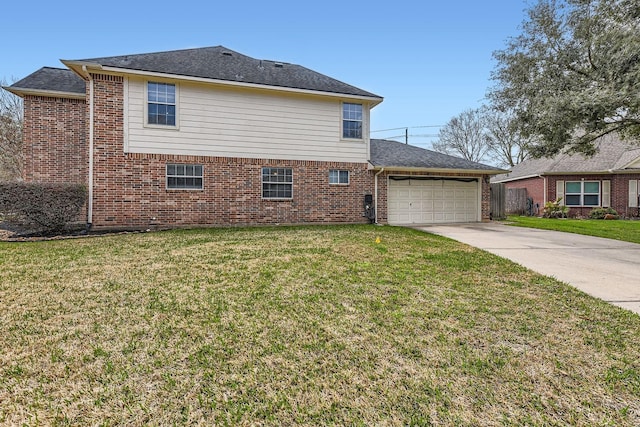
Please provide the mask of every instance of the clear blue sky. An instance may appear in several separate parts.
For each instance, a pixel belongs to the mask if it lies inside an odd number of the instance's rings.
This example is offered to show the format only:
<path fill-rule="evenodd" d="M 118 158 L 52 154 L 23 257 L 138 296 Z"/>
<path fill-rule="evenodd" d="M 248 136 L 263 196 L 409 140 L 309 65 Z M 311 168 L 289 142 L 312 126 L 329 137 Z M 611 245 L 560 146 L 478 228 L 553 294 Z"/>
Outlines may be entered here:
<path fill-rule="evenodd" d="M 529 2 L 525 0 L 391 1 L 330 0 L 312 1 L 201 1 L 153 2 L 112 0 L 97 2 L 16 0 L 7 2 L 2 8 L 3 17 L 0 35 L 3 44 L 0 55 L 0 80 L 20 79 L 43 66 L 63 67 L 59 59 L 78 59 L 221 45 L 249 56 L 299 64 L 384 97 L 385 101 L 372 111 L 372 131 L 408 127 L 410 135 L 436 135 L 439 128 L 419 127 L 442 125 L 463 110 L 480 106 L 491 83 L 490 74 L 494 67 L 492 52 L 505 46 L 507 38 L 518 34 Z M 427 148 L 434 137 L 412 136 L 409 143 Z M 372 137 L 392 137 L 405 131 L 372 132 Z"/>

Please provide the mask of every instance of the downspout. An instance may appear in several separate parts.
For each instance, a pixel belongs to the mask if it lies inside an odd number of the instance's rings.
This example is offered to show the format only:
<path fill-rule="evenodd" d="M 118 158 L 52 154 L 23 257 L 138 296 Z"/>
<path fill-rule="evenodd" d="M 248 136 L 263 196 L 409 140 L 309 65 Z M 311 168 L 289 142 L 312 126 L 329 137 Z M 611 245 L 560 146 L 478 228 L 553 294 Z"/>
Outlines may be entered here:
<path fill-rule="evenodd" d="M 374 198 L 375 196 L 374 203 L 375 223 L 375 224 L 379 224 L 378 221 L 378 175 L 380 175 L 384 170 L 384 166 L 379 172 L 374 175 Z"/>
<path fill-rule="evenodd" d="M 546 205 L 547 201 L 548 193 L 547 195 L 548 190 L 548 186 L 547 177 L 542 175 L 537 175 L 543 179 L 543 207 Z"/>
<path fill-rule="evenodd" d="M 94 81 L 91 75 L 87 70 L 86 66 L 81 67 L 88 77 L 89 81 L 89 148 L 88 195 L 87 229 L 90 229 L 92 225 L 93 209 L 93 194 L 94 172 Z"/>

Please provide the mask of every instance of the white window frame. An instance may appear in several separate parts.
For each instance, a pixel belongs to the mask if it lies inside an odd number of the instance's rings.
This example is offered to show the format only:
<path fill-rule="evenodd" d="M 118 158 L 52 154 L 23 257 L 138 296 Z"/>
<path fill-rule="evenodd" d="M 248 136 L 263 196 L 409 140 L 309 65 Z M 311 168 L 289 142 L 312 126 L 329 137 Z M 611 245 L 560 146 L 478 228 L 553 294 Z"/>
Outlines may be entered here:
<path fill-rule="evenodd" d="M 364 105 L 361 103 L 343 102 L 341 106 L 342 111 L 341 112 L 342 121 L 341 130 L 341 135 L 342 139 L 355 140 L 363 140 L 364 136 L 365 114 Z M 345 135 L 346 129 L 345 124 L 346 122 L 353 123 L 360 123 L 360 136 L 351 136 Z M 360 106 L 360 119 L 351 117 L 349 113 L 354 113 L 354 111 L 345 111 L 347 106 Z"/>
<path fill-rule="evenodd" d="M 293 169 L 289 167 L 261 167 L 261 191 L 262 199 L 267 200 L 293 200 Z M 290 186 L 290 196 L 281 197 L 265 196 L 265 191 L 273 191 L 272 186 Z M 273 178 L 273 180 L 265 180 L 265 177 Z M 269 171 L 268 174 L 264 172 Z"/>
<path fill-rule="evenodd" d="M 202 191 L 204 188 L 204 166 L 200 164 L 167 163 L 165 168 L 166 176 L 166 190 L 191 191 Z M 179 180 L 198 179 L 200 180 L 200 186 L 170 186 L 170 180 L 171 178 Z M 193 168 L 193 172 L 189 174 L 189 168 Z M 170 174 L 170 170 L 173 166 L 174 172 Z M 183 173 L 178 173 L 179 169 L 183 169 Z M 199 168 L 199 174 L 197 173 Z"/>
<path fill-rule="evenodd" d="M 348 186 L 350 183 L 350 174 L 348 170 L 336 169 L 330 169 L 328 178 L 330 185 L 339 185 Z M 342 179 L 346 176 L 346 181 Z"/>
<path fill-rule="evenodd" d="M 158 80 L 149 80 L 144 82 L 144 126 L 150 128 L 176 130 L 179 129 L 179 85 L 175 83 Z M 172 105 L 175 109 L 175 124 L 165 124 L 149 123 L 149 103 L 155 104 Z M 173 103 L 169 102 L 149 102 L 149 84 L 159 84 L 173 86 L 174 90 L 175 98 Z"/>
<path fill-rule="evenodd" d="M 597 207 L 602 206 L 602 181 L 596 180 L 582 180 L 580 181 L 566 181 L 564 184 L 564 205 L 571 207 Z M 585 184 L 589 183 L 594 183 L 598 184 L 598 193 L 589 192 L 585 192 Z M 585 204 L 585 196 L 597 196 L 598 200 L 597 204 Z M 569 193 L 568 188 L 569 184 L 574 184 L 576 183 L 580 184 L 580 192 L 573 192 Z M 569 204 L 567 198 L 571 196 L 579 196 L 579 204 Z"/>

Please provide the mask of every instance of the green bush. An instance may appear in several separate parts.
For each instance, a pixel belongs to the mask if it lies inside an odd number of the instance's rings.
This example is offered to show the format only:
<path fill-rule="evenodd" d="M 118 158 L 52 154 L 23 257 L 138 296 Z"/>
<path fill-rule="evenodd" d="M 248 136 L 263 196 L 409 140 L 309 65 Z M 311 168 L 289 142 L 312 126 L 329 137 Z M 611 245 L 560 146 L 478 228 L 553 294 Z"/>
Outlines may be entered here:
<path fill-rule="evenodd" d="M 54 232 L 62 230 L 71 222 L 78 219 L 79 214 L 86 201 L 87 195 L 86 185 L 78 184 L 57 184 L 13 182 L 2 182 L 0 186 L 0 213 L 8 217 L 14 218 L 27 225 L 37 227 L 47 232 Z"/>
<path fill-rule="evenodd" d="M 548 218 L 567 218 L 568 213 L 570 209 L 568 207 L 560 204 L 562 198 L 559 198 L 554 201 L 550 201 L 545 204 L 543 211 L 543 217 Z"/>
<path fill-rule="evenodd" d="M 608 207 L 610 208 L 596 208 L 592 209 L 589 215 L 590 220 L 591 219 L 605 219 L 606 214 L 607 215 L 611 215 L 617 219 L 619 217 L 617 212 L 615 209 Z"/>

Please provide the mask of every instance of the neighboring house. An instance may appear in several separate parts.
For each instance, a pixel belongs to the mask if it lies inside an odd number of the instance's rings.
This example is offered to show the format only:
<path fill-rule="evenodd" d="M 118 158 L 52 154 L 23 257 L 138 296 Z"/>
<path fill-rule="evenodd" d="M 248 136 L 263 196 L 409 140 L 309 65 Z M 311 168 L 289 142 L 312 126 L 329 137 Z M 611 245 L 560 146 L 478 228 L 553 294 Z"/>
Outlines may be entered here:
<path fill-rule="evenodd" d="M 366 223 L 365 204 L 375 203 L 376 222 L 390 224 L 489 220 L 488 177 L 504 171 L 390 141 L 369 141 L 370 110 L 381 102 L 383 98 L 295 64 L 254 59 L 220 46 L 207 48 L 79 60 L 62 60 L 67 69 L 43 68 L 5 89 L 24 98 L 24 177 L 26 181 L 87 183 L 89 191 L 85 221 L 95 228 L 137 228 L 155 226 L 344 223 Z"/>
<path fill-rule="evenodd" d="M 561 203 L 569 207 L 569 216 L 587 217 L 594 207 L 612 207 L 623 217 L 633 217 L 638 216 L 640 169 L 640 145 L 623 141 L 612 134 L 601 138 L 596 142 L 597 152 L 593 157 L 586 157 L 581 154 L 561 154 L 552 158 L 544 158 L 527 160 L 513 167 L 510 173 L 493 177 L 492 182 L 505 184 L 506 188 L 525 188 L 530 198 L 540 207 L 539 211 L 541 215 L 545 202 L 562 198 Z"/>

